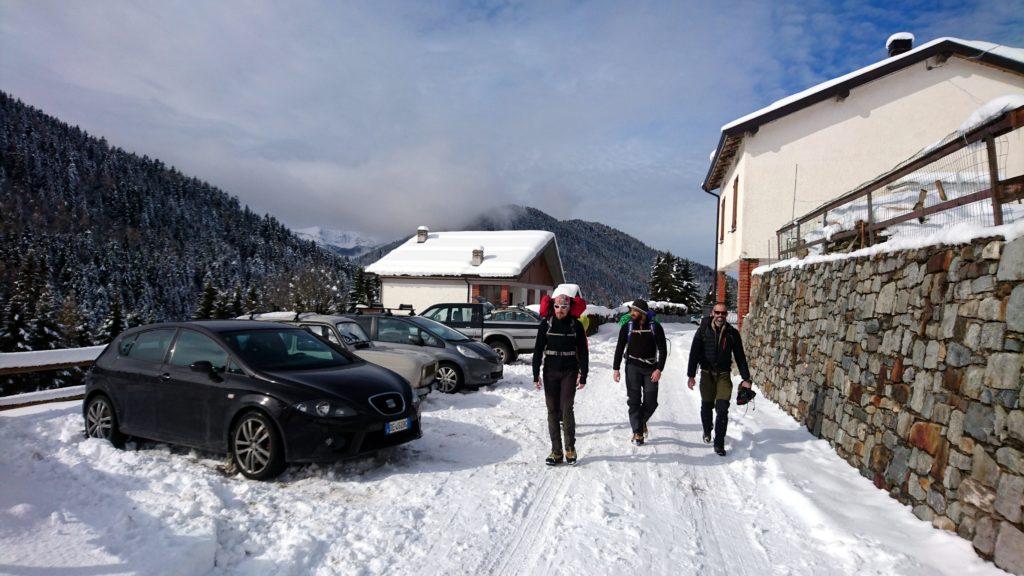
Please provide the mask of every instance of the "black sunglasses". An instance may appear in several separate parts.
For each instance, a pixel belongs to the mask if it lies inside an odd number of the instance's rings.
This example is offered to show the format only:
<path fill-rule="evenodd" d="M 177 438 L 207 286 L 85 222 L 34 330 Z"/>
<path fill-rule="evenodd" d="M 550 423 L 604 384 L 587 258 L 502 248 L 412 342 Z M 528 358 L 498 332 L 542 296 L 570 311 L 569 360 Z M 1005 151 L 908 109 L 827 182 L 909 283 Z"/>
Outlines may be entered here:
<path fill-rule="evenodd" d="M 712 311 L 713 316 L 714 315 L 718 315 L 723 316 L 727 315 L 727 311 Z"/>

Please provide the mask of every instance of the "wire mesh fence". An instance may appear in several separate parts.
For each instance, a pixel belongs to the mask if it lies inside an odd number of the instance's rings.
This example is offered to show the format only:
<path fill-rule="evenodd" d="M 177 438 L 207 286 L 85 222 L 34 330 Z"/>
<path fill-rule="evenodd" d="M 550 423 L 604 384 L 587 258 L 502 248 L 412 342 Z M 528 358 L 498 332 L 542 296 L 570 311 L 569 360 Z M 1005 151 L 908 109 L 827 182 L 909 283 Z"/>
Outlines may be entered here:
<path fill-rule="evenodd" d="M 966 132 L 955 132 L 904 161 L 888 172 L 801 217 L 777 231 L 779 258 L 847 251 L 897 237 L 927 236 L 960 224 L 995 225 L 1024 219 L 1024 207 L 1022 190 L 1024 165 L 1024 107 L 1004 114 Z"/>

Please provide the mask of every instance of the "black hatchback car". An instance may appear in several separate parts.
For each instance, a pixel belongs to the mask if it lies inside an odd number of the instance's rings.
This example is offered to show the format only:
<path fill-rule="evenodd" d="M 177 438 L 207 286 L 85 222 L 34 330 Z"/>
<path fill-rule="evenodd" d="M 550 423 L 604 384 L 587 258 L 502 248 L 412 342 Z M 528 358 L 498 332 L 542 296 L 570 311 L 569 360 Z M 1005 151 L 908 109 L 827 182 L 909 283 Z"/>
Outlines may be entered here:
<path fill-rule="evenodd" d="M 87 436 L 107 439 L 118 446 L 129 435 L 230 454 L 233 463 L 244 476 L 260 480 L 275 477 L 288 463 L 333 461 L 408 442 L 421 436 L 418 400 L 406 380 L 388 370 L 366 362 L 295 326 L 253 321 L 228 320 L 154 324 L 125 331 L 107 346 L 87 375 L 83 410 Z"/>

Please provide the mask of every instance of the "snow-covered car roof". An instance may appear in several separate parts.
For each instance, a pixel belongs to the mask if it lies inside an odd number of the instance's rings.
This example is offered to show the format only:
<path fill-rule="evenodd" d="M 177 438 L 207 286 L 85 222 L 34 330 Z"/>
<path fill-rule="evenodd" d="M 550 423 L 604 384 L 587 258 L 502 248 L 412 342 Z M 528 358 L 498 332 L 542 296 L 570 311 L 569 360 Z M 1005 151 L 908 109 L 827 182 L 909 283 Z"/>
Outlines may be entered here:
<path fill-rule="evenodd" d="M 514 278 L 520 276 L 529 264 L 543 253 L 548 259 L 548 264 L 556 281 L 561 279 L 562 270 L 554 234 L 547 231 L 464 231 L 460 232 L 429 232 L 426 242 L 418 242 L 415 236 L 393 250 L 376 262 L 367 267 L 365 271 L 382 276 L 468 276 Z M 475 267 L 472 262 L 473 250 L 483 247 L 483 263 Z"/>

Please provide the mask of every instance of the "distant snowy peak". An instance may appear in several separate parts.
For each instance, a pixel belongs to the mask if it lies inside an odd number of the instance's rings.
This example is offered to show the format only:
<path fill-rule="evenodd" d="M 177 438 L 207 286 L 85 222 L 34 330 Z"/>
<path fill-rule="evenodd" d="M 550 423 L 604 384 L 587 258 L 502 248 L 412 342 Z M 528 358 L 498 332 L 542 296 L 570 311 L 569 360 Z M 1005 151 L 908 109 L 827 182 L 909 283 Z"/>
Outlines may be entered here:
<path fill-rule="evenodd" d="M 379 245 L 379 240 L 354 232 L 331 229 L 318 226 L 294 230 L 295 234 L 305 240 L 310 240 L 321 246 L 351 257 L 356 257 Z"/>

